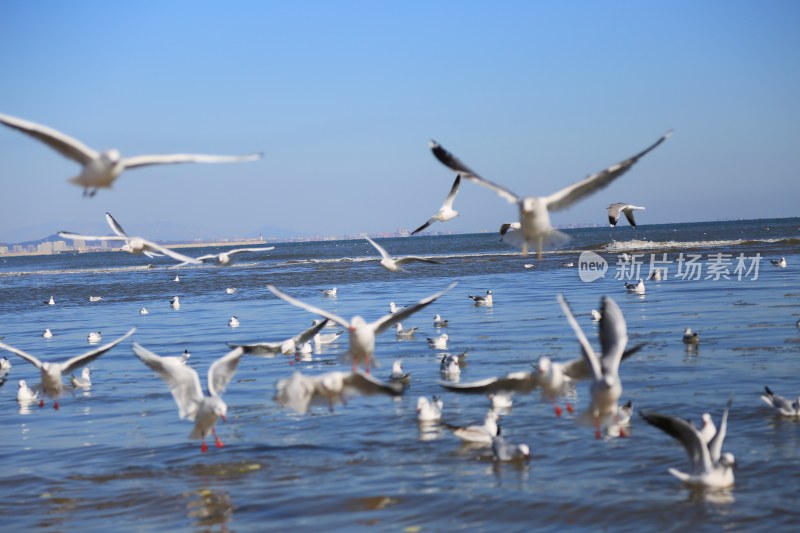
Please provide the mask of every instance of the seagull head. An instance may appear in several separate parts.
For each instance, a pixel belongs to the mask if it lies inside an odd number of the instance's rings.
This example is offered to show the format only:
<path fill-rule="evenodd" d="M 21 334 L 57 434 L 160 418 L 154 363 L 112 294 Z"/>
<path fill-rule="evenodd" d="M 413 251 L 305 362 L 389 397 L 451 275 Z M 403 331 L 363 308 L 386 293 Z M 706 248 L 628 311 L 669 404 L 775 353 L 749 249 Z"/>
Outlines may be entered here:
<path fill-rule="evenodd" d="M 547 374 L 550 370 L 552 366 L 552 363 L 549 357 L 545 356 L 540 356 L 538 363 L 538 369 L 541 374 Z"/>
<path fill-rule="evenodd" d="M 350 322 L 350 325 L 348 329 L 351 333 L 363 327 L 367 324 L 363 318 L 359 316 L 354 316 Z"/>
<path fill-rule="evenodd" d="M 121 160 L 121 155 L 119 151 L 115 149 L 111 149 L 101 154 L 101 158 L 112 165 L 117 165 Z"/>
<path fill-rule="evenodd" d="M 212 407 L 212 411 L 215 415 L 219 417 L 225 422 L 226 422 L 227 409 L 227 405 L 218 397 L 214 397 L 214 401 Z"/>
<path fill-rule="evenodd" d="M 429 402 L 427 398 L 425 397 L 419 397 L 417 404 L 416 411 L 418 413 L 425 409 L 429 406 Z"/>
<path fill-rule="evenodd" d="M 519 450 L 522 454 L 525 459 L 531 458 L 530 457 L 530 449 L 527 444 L 519 444 L 518 447 Z"/>

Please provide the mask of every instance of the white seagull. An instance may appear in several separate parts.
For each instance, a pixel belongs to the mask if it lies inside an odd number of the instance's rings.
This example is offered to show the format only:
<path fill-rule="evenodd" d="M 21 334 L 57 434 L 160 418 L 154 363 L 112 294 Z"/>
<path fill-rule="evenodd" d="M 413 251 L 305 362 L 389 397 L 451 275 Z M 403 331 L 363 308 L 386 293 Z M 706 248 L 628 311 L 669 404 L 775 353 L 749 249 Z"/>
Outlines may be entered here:
<path fill-rule="evenodd" d="M 781 396 L 774 394 L 769 387 L 765 386 L 765 394 L 760 397 L 767 405 L 771 407 L 783 416 L 796 418 L 800 417 L 800 396 L 793 402 Z"/>
<path fill-rule="evenodd" d="M 700 343 L 700 336 L 697 332 L 693 332 L 690 327 L 686 327 L 683 336 L 683 343 L 689 345 L 695 345 Z"/>
<path fill-rule="evenodd" d="M 582 349 L 582 354 L 592 373 L 592 382 L 590 387 L 591 401 L 586 414 L 594 420 L 596 438 L 601 438 L 600 425 L 602 420 L 611 415 L 617 417 L 618 401 L 622 393 L 622 386 L 619 374 L 619 368 L 628 340 L 626 323 L 623 314 L 614 300 L 606 296 L 601 299 L 601 319 L 599 323 L 599 334 L 602 358 L 597 356 L 572 312 L 565 298 L 559 293 L 558 299 L 564 313 L 577 337 Z"/>
<path fill-rule="evenodd" d="M 102 339 L 100 330 L 96 332 L 90 332 L 87 337 L 87 342 L 91 344 L 99 343 Z"/>
<path fill-rule="evenodd" d="M 429 401 L 427 397 L 420 397 L 419 396 L 416 409 L 417 417 L 418 422 L 436 422 L 441 421 L 443 405 L 443 401 L 434 395 L 430 401 Z"/>
<path fill-rule="evenodd" d="M 399 322 L 395 324 L 396 331 L 396 335 L 397 339 L 408 339 L 413 338 L 414 334 L 419 328 L 417 327 L 413 327 L 409 329 L 404 329 L 403 324 Z"/>
<path fill-rule="evenodd" d="M 448 334 L 445 333 L 438 336 L 426 339 L 430 348 L 437 349 L 447 349 L 447 345 L 449 338 Z"/>
<path fill-rule="evenodd" d="M 248 354 L 272 357 L 280 353 L 284 355 L 292 355 L 297 351 L 297 347 L 306 343 L 313 339 L 327 324 L 328 320 L 326 319 L 322 321 L 314 324 L 309 328 L 297 335 L 286 340 L 273 342 L 266 342 L 250 344 L 238 344 L 228 343 L 231 348 L 241 347 Z"/>
<path fill-rule="evenodd" d="M 691 464 L 691 473 L 685 473 L 672 468 L 667 471 L 689 486 L 713 488 L 725 488 L 734 485 L 734 471 L 736 464 L 732 453 L 721 453 L 722 444 L 726 435 L 728 413 L 731 405 L 730 399 L 723 413 L 719 428 L 713 439 L 707 444 L 698 430 L 689 422 L 677 417 L 655 413 L 639 412 L 646 422 L 660 429 L 680 442 L 687 451 Z"/>
<path fill-rule="evenodd" d="M 717 429 L 710 414 L 711 413 L 703 413 L 701 417 L 702 421 L 702 425 L 699 431 L 703 440 L 706 444 L 710 443 L 714 436 L 716 435 Z"/>
<path fill-rule="evenodd" d="M 410 374 L 405 372 L 402 366 L 402 361 L 398 359 L 393 362 L 392 369 L 391 373 L 389 377 L 389 381 L 393 383 L 400 383 L 404 385 L 410 383 Z"/>
<path fill-rule="evenodd" d="M 104 298 L 101 296 L 89 296 L 89 301 L 92 302 L 97 302 L 102 300 Z"/>
<path fill-rule="evenodd" d="M 461 368 L 459 364 L 459 356 L 456 354 L 443 354 L 442 358 L 440 362 L 440 371 L 443 375 L 448 376 L 456 376 L 461 374 Z"/>
<path fill-rule="evenodd" d="M 349 397 L 358 394 L 366 395 L 383 394 L 395 396 L 403 393 L 404 387 L 401 383 L 383 382 L 371 376 L 360 372 L 349 373 L 334 371 L 320 375 L 311 377 L 295 372 L 291 377 L 279 380 L 276 384 L 276 400 L 283 406 L 287 406 L 301 414 L 305 414 L 311 405 L 327 405 L 331 412 L 337 403 L 345 403 Z"/>
<path fill-rule="evenodd" d="M 49 305 L 55 305 L 55 301 L 53 296 L 51 295 L 49 299 L 49 300 L 43 302 L 44 304 Z"/>
<path fill-rule="evenodd" d="M 431 259 L 414 256 L 408 256 L 395 259 L 382 247 L 368 236 L 364 236 L 381 255 L 380 265 L 392 272 L 405 271 L 400 265 L 411 262 L 423 262 L 435 264 L 442 264 L 441 262 Z"/>
<path fill-rule="evenodd" d="M 639 279 L 637 284 L 629 283 L 625 282 L 624 285 L 628 293 L 645 294 L 646 288 L 643 280 Z"/>
<path fill-rule="evenodd" d="M 461 427 L 448 425 L 449 428 L 453 430 L 454 435 L 463 441 L 469 443 L 490 445 L 493 438 L 500 435 L 499 426 L 499 416 L 494 410 L 488 410 L 482 425 L 465 426 Z"/>
<path fill-rule="evenodd" d="M 237 292 L 237 288 L 233 287 L 229 287 L 225 289 L 226 294 L 233 294 Z"/>
<path fill-rule="evenodd" d="M 663 277 L 662 272 L 662 270 L 658 268 L 654 269 L 653 269 L 648 278 L 648 280 L 659 281 L 661 281 Z"/>
<path fill-rule="evenodd" d="M 141 315 L 145 315 L 149 314 L 149 311 L 147 307 L 143 307 L 139 310 L 139 314 Z"/>
<path fill-rule="evenodd" d="M 46 328 L 42 334 L 42 337 L 46 339 L 50 339 L 54 336 L 53 335 L 52 331 L 48 328 Z"/>
<path fill-rule="evenodd" d="M 191 261 L 172 266 L 171 268 L 177 268 L 189 263 L 212 263 L 217 266 L 227 266 L 233 263 L 232 255 L 247 252 L 261 252 L 274 250 L 274 246 L 268 247 L 232 249 L 226 252 L 222 252 L 218 254 L 210 254 L 198 257 Z"/>
<path fill-rule="evenodd" d="M 461 176 L 457 174 L 450 191 L 444 202 L 437 213 L 432 216 L 428 221 L 411 233 L 413 235 L 427 228 L 436 221 L 445 222 L 459 216 L 459 213 L 453 209 L 453 204 L 459 189 L 461 180 Z"/>
<path fill-rule="evenodd" d="M 111 188 L 112 184 L 124 170 L 153 165 L 184 163 L 224 163 L 254 161 L 261 157 L 261 153 L 237 156 L 186 154 L 142 155 L 123 159 L 117 150 L 113 149 L 100 153 L 88 147 L 79 141 L 49 127 L 0 113 L 0 123 L 26 134 L 42 142 L 62 155 L 82 165 L 81 173 L 68 181 L 84 188 L 84 196 L 94 196 L 100 188 Z"/>
<path fill-rule="evenodd" d="M 125 241 L 122 250 L 135 255 L 142 254 L 152 258 L 157 256 L 164 255 L 182 263 L 200 264 L 201 262 L 145 239 L 141 237 L 132 237 L 127 235 L 109 213 L 106 213 L 107 220 L 117 234 L 114 236 L 92 236 L 77 234 L 72 232 L 62 231 L 58 232 L 59 236 L 67 239 L 87 241 Z"/>
<path fill-rule="evenodd" d="M 322 346 L 336 342 L 341 336 L 344 332 L 340 330 L 334 333 L 323 334 L 321 333 L 317 333 L 313 335 L 313 339 L 314 345 L 317 350 L 320 350 Z M 326 324 L 323 324 L 323 327 L 327 325 L 327 320 L 325 320 Z"/>
<path fill-rule="evenodd" d="M 345 360 L 351 360 L 354 372 L 358 364 L 364 364 L 369 374 L 370 365 L 377 362 L 374 357 L 376 335 L 405 319 L 429 305 L 458 284 L 454 282 L 445 289 L 395 313 L 386 315 L 371 323 L 367 323 L 361 316 L 355 316 L 349 321 L 332 313 L 303 302 L 283 293 L 271 285 L 267 285 L 268 289 L 278 297 L 291 304 L 328 319 L 346 328 L 349 332 L 349 349 L 343 356 Z"/>
<path fill-rule="evenodd" d="M 34 356 L 18 349 L 0 342 L 0 348 L 11 352 L 21 357 L 40 369 L 41 383 L 39 387 L 42 392 L 54 400 L 53 408 L 58 409 L 58 400 L 64 389 L 62 378 L 64 374 L 70 373 L 96 359 L 129 337 L 135 332 L 137 328 L 132 328 L 123 336 L 105 345 L 80 355 L 71 358 L 61 363 L 53 362 L 42 362 Z M 45 405 L 42 398 L 39 405 Z"/>
<path fill-rule="evenodd" d="M 442 318 L 438 313 L 434 317 L 434 322 L 433 324 L 435 328 L 438 328 L 447 327 L 449 323 L 449 320 L 443 319 Z"/>
<path fill-rule="evenodd" d="M 170 307 L 175 310 L 179 310 L 181 305 L 180 302 L 179 296 L 174 296 L 170 301 Z"/>
<path fill-rule="evenodd" d="M 11 361 L 6 357 L 4 355 L 0 361 L 0 371 L 7 372 L 11 369 L 12 365 Z"/>
<path fill-rule="evenodd" d="M 30 388 L 27 384 L 25 380 L 19 380 L 19 386 L 17 394 L 16 399 L 19 403 L 31 403 L 37 400 L 38 396 L 38 392 Z"/>
<path fill-rule="evenodd" d="M 626 160 L 611 166 L 563 189 L 549 196 L 541 197 L 533 196 L 521 197 L 503 187 L 481 177 L 433 140 L 430 145 L 434 155 L 439 161 L 452 170 L 460 173 L 463 177 L 490 189 L 509 202 L 518 205 L 521 227 L 519 240 L 522 247 L 523 255 L 527 255 L 529 245 L 537 248 L 537 256 L 540 260 L 543 246 L 561 244 L 569 237 L 551 226 L 549 212 L 556 211 L 569 207 L 579 200 L 608 185 L 631 168 L 639 159 L 654 149 L 670 136 L 670 131 L 648 148 Z"/>
<path fill-rule="evenodd" d="M 611 227 L 615 227 L 617 224 L 621 213 L 624 214 L 629 223 L 635 229 L 636 227 L 633 210 L 645 210 L 645 207 L 636 206 L 631 204 L 621 203 L 615 203 L 608 206 L 608 219 Z"/>
<path fill-rule="evenodd" d="M 70 376 L 70 381 L 72 386 L 76 388 L 90 388 L 92 383 L 91 382 L 91 371 L 88 367 L 84 367 L 81 373 L 81 377 L 76 377 L 74 374 Z"/>
<path fill-rule="evenodd" d="M 240 322 L 238 318 L 239 317 L 233 316 L 229 319 L 228 324 L 228 326 L 232 328 L 237 328 L 240 326 Z"/>
<path fill-rule="evenodd" d="M 777 267 L 781 268 L 785 268 L 787 267 L 787 263 L 784 256 L 780 258 L 782 259 L 778 260 L 770 260 L 771 264 Z"/>
<path fill-rule="evenodd" d="M 493 456 L 496 461 L 528 461 L 530 458 L 530 449 L 528 445 L 523 443 L 517 444 L 509 443 L 502 436 L 497 436 L 492 439 L 492 448 Z"/>
<path fill-rule="evenodd" d="M 180 278 L 177 274 L 173 280 L 175 282 L 180 282 Z"/>
<path fill-rule="evenodd" d="M 328 289 L 320 289 L 320 290 L 323 294 L 323 296 L 333 297 L 337 296 L 338 289 L 335 287 Z"/>
<path fill-rule="evenodd" d="M 135 355 L 146 365 L 158 374 L 167 384 L 179 409 L 179 418 L 194 421 L 195 425 L 189 437 L 193 439 L 202 439 L 201 452 L 206 452 L 208 448 L 205 439 L 213 433 L 216 447 L 221 448 L 223 444 L 217 435 L 215 425 L 218 418 L 226 420 L 227 406 L 221 397 L 234 375 L 244 351 L 238 347 L 212 363 L 209 369 L 207 379 L 208 397 L 204 394 L 199 377 L 196 371 L 175 357 L 161 357 L 134 342 L 132 348 Z"/>
<path fill-rule="evenodd" d="M 493 299 L 491 290 L 487 290 L 487 291 L 485 296 L 477 295 L 468 295 L 468 298 L 473 300 L 476 306 L 485 306 L 489 307 L 493 306 Z"/>

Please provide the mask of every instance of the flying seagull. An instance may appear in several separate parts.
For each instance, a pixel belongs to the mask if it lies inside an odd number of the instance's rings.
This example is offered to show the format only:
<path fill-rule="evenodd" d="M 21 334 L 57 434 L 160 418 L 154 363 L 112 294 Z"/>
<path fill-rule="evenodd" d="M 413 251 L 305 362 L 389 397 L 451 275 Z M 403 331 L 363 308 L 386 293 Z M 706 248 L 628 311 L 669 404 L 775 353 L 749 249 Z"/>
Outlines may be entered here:
<path fill-rule="evenodd" d="M 338 371 L 334 371 L 313 377 L 305 376 L 298 371 L 288 378 L 279 380 L 276 384 L 276 400 L 283 406 L 287 406 L 301 414 L 305 414 L 308 410 L 310 405 L 320 404 L 327 405 L 331 412 L 336 403 L 345 403 L 348 397 L 358 394 L 366 395 L 381 394 L 396 396 L 401 395 L 404 391 L 403 383 L 393 382 L 383 382 L 369 375 L 358 372 L 349 373 Z"/>
<path fill-rule="evenodd" d="M 99 153 L 77 140 L 46 126 L 0 113 L 0 123 L 26 134 L 44 143 L 64 156 L 82 165 L 82 172 L 68 181 L 84 188 L 84 196 L 94 196 L 100 188 L 111 188 L 112 184 L 124 170 L 153 165 L 184 163 L 226 163 L 258 160 L 263 155 L 259 153 L 237 156 L 187 154 L 143 155 L 123 159 L 119 151 L 114 149 Z"/>
<path fill-rule="evenodd" d="M 363 237 L 369 241 L 376 250 L 381 254 L 382 258 L 380 261 L 381 266 L 392 272 L 405 271 L 400 265 L 410 262 L 425 262 L 435 264 L 443 264 L 439 261 L 415 256 L 408 256 L 395 259 L 382 247 L 373 240 L 367 236 Z"/>
<path fill-rule="evenodd" d="M 608 206 L 608 217 L 611 227 L 615 227 L 619 219 L 621 213 L 624 214 L 629 223 L 635 229 L 636 227 L 633 210 L 645 210 L 645 207 L 641 207 L 630 204 L 622 203 L 615 203 Z"/>
<path fill-rule="evenodd" d="M 217 254 L 210 254 L 202 256 L 196 258 L 194 262 L 211 263 L 218 266 L 226 266 L 232 263 L 234 259 L 230 256 L 244 252 L 263 252 L 273 250 L 274 246 L 269 247 L 247 248 L 235 249 Z M 170 268 L 174 268 L 183 266 L 187 263 L 181 263 Z"/>
<path fill-rule="evenodd" d="M 523 255 L 527 255 L 529 246 L 535 246 L 537 250 L 537 258 L 541 259 L 543 246 L 563 244 L 569 237 L 551 226 L 549 212 L 567 208 L 579 200 L 608 185 L 628 170 L 642 157 L 654 149 L 670 136 L 672 132 L 668 132 L 652 145 L 632 157 L 589 176 L 549 196 L 540 197 L 536 196 L 521 197 L 501 186 L 483 178 L 433 140 L 430 144 L 434 156 L 447 167 L 461 174 L 463 177 L 490 189 L 509 202 L 518 205 L 520 215 L 521 235 L 514 234 L 521 243 Z M 506 235 L 507 240 L 511 237 L 512 233 Z"/>
<path fill-rule="evenodd" d="M 241 347 L 246 353 L 255 355 L 272 357 L 280 353 L 286 355 L 293 355 L 298 347 L 312 340 L 327 324 L 329 320 L 325 319 L 320 322 L 315 323 L 312 327 L 291 338 L 282 341 L 257 343 L 253 344 L 240 344 L 228 343 L 231 348 Z"/>
<path fill-rule="evenodd" d="M 460 186 L 461 178 L 460 174 L 457 175 L 450 191 L 444 202 L 438 212 L 431 217 L 427 222 L 412 232 L 412 235 L 424 230 L 436 221 L 445 222 L 459 216 L 459 213 L 453 209 L 454 200 L 458 192 Z"/>

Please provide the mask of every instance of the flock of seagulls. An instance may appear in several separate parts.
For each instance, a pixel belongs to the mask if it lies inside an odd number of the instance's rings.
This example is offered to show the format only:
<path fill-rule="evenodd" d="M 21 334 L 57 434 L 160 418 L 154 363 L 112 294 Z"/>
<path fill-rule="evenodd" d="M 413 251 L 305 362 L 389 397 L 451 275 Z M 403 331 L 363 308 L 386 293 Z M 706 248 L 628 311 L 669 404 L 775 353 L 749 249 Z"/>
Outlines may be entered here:
<path fill-rule="evenodd" d="M 378 366 L 375 350 L 376 336 L 392 327 L 398 339 L 411 339 L 418 328 L 403 329 L 402 322 L 435 302 L 458 284 L 454 282 L 442 290 L 402 309 L 391 306 L 390 313 L 370 322 L 357 315 L 350 320 L 286 294 L 270 284 L 266 287 L 277 297 L 320 318 L 311 327 L 286 339 L 252 344 L 229 344 L 230 351 L 209 366 L 204 392 L 199 375 L 188 363 L 188 350 L 178 357 L 157 355 L 134 341 L 131 346 L 135 356 L 165 382 L 178 407 L 179 417 L 195 423 L 189 437 L 201 440 L 201 451 L 208 451 L 206 440 L 213 436 L 216 447 L 224 446 L 215 430 L 217 420 L 227 417 L 227 406 L 222 398 L 244 355 L 271 356 L 310 353 L 312 341 L 317 347 L 336 341 L 345 331 L 322 335 L 321 330 L 332 322 L 348 332 L 348 347 L 341 360 L 352 366 L 351 372 L 334 371 L 311 377 L 298 372 L 276 382 L 276 402 L 303 414 L 316 404 L 332 409 L 353 394 L 403 394 L 411 378 L 395 360 L 387 382 L 372 376 L 371 369 Z M 600 311 L 592 310 L 592 319 L 599 327 L 600 351 L 594 350 L 565 298 L 558 294 L 559 304 L 580 345 L 581 358 L 561 363 L 542 356 L 531 371 L 520 371 L 471 383 L 440 382 L 448 391 L 488 395 L 492 404 L 481 424 L 458 426 L 442 423 L 444 404 L 440 398 L 419 397 L 416 411 L 419 424 L 441 424 L 466 443 L 491 447 L 494 457 L 500 461 L 529 460 L 530 446 L 511 442 L 501 435 L 500 411 L 511 407 L 514 394 L 527 394 L 537 390 L 551 403 L 557 417 L 563 413 L 560 403 L 564 399 L 566 412 L 574 414 L 572 399 L 578 381 L 588 380 L 589 406 L 577 419 L 593 425 L 598 439 L 604 431 L 625 438 L 633 410 L 632 404 L 619 405 L 623 390 L 620 368 L 622 361 L 641 349 L 643 345 L 628 348 L 627 326 L 621 310 L 612 297 L 602 297 Z M 436 222 L 446 222 L 460 215 L 453 206 L 463 178 L 486 188 L 518 207 L 519 221 L 502 224 L 500 238 L 521 246 L 523 255 L 534 248 L 541 259 L 543 249 L 569 239 L 550 224 L 550 212 L 566 209 L 620 177 L 670 136 L 670 131 L 639 153 L 547 196 L 520 196 L 478 174 L 433 140 L 430 146 L 435 158 L 457 175 L 439 211 L 412 233 L 417 234 Z M 31 136 L 81 165 L 81 172 L 69 181 L 84 188 L 84 196 L 94 196 L 100 188 L 109 188 L 123 171 L 149 165 L 184 163 L 227 163 L 259 160 L 261 154 L 227 156 L 191 154 L 151 155 L 122 158 L 118 151 L 97 152 L 65 134 L 33 122 L 0 114 L 0 123 Z M 680 418 L 648 411 L 639 413 L 645 421 L 678 440 L 686 450 L 692 467 L 688 473 L 670 469 L 670 473 L 688 485 L 717 488 L 734 484 L 734 455 L 722 452 L 732 398 L 722 413 L 718 428 L 709 414 L 704 414 L 701 429 Z M 39 368 L 41 385 L 31 389 L 24 380 L 19 380 L 18 402 L 43 401 L 48 396 L 57 410 L 67 375 L 74 388 L 91 387 L 91 372 L 87 365 L 133 335 L 135 327 L 114 341 L 61 362 L 45 362 L 21 350 L 0 342 L 0 347 Z M 92 236 L 63 231 L 58 234 L 67 239 L 120 241 L 124 251 L 149 257 L 165 256 L 177 262 L 175 266 L 210 264 L 222 267 L 232 264 L 234 254 L 270 252 L 274 247 L 244 248 L 192 258 L 143 238 L 127 234 L 109 212 L 105 215 L 113 235 Z M 403 265 L 413 262 L 440 263 L 431 259 L 414 256 L 395 258 L 368 236 L 364 237 L 381 256 L 380 265 L 390 272 L 403 272 Z M 761 400 L 782 416 L 800 418 L 800 397 L 792 402 L 766 388 Z M 634 211 L 645 207 L 616 202 L 608 207 L 609 223 L 614 227 L 622 214 L 635 229 Z M 439 366 L 443 377 L 459 375 L 467 352 L 443 355 Z M 426 339 L 431 349 L 447 350 L 448 333 Z M 491 289 L 484 295 L 469 295 L 475 306 L 494 306 Z M 682 341 L 688 345 L 699 343 L 699 335 L 687 328 Z M 645 294 L 644 281 L 625 285 L 629 292 Z M 435 314 L 434 328 L 446 328 L 449 321 Z M 323 297 L 336 298 L 337 288 L 321 289 Z M 100 332 L 89 333 L 88 342 L 101 343 Z M 241 325 L 237 316 L 232 316 L 227 324 L 233 329 Z M 178 295 L 170 300 L 171 309 L 181 309 Z M 5 358 L 1 372 L 8 373 L 11 363 Z M 785 269 L 785 258 L 772 264 Z M 234 295 L 236 287 L 228 287 L 225 293 Z M 90 302 L 101 301 L 101 296 L 90 296 Z M 41 336 L 52 339 L 50 328 Z M 45 304 L 56 305 L 53 295 Z M 148 314 L 146 306 L 138 312 Z M 73 373 L 82 368 L 79 378 Z"/>

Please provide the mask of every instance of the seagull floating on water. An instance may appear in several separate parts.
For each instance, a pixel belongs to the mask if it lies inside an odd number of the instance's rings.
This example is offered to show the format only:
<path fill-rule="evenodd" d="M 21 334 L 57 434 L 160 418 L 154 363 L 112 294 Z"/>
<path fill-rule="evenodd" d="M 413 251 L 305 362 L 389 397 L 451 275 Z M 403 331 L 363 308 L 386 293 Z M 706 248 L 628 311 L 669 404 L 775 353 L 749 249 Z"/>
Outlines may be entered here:
<path fill-rule="evenodd" d="M 337 294 L 337 289 L 338 288 L 335 287 L 328 289 L 320 289 L 320 290 L 323 294 L 323 296 L 335 297 Z"/>
<path fill-rule="evenodd" d="M 17 402 L 22 403 L 30 403 L 35 402 L 38 398 L 38 392 L 30 388 L 27 384 L 25 380 L 19 380 L 19 386 L 18 391 L 16 397 Z"/>
<path fill-rule="evenodd" d="M 399 322 L 395 324 L 396 332 L 396 339 L 408 339 L 413 338 L 415 333 L 419 328 L 417 327 L 413 327 L 408 329 L 404 329 L 403 324 Z"/>
<path fill-rule="evenodd" d="M 50 339 L 54 336 L 53 335 L 52 331 L 48 328 L 46 328 L 42 334 L 42 337 L 46 339 Z"/>
<path fill-rule="evenodd" d="M 0 371 L 8 372 L 12 367 L 12 363 L 11 362 L 7 357 L 3 356 L 0 360 Z"/>
<path fill-rule="evenodd" d="M 447 345 L 449 338 L 448 334 L 445 333 L 435 337 L 427 338 L 427 341 L 430 348 L 439 349 L 447 349 Z"/>
<path fill-rule="evenodd" d="M 90 343 L 99 343 L 102 339 L 100 330 L 96 332 L 90 332 L 87 337 L 87 341 Z"/>
<path fill-rule="evenodd" d="M 233 294 L 237 292 L 237 288 L 233 287 L 229 287 L 225 289 L 226 294 Z"/>
<path fill-rule="evenodd" d="M 765 386 L 765 394 L 760 397 L 767 405 L 771 407 L 781 415 L 787 417 L 800 417 L 800 396 L 793 402 L 781 396 L 774 394 L 769 387 Z"/>
<path fill-rule="evenodd" d="M 443 375 L 450 376 L 460 375 L 461 369 L 459 362 L 459 356 L 455 354 L 444 354 L 440 362 L 440 371 Z"/>
<path fill-rule="evenodd" d="M 333 333 L 324 334 L 320 333 L 316 333 L 313 337 L 313 341 L 316 349 L 320 350 L 322 346 L 336 342 L 340 338 L 344 331 L 340 331 Z M 327 319 L 324 321 L 327 323 Z"/>
<path fill-rule="evenodd" d="M 180 282 L 180 278 L 177 274 L 173 280 L 175 282 Z"/>
<path fill-rule="evenodd" d="M 139 314 L 141 315 L 145 315 L 149 314 L 149 311 L 147 307 L 143 307 L 139 310 Z"/>
<path fill-rule="evenodd" d="M 49 300 L 43 302 L 44 304 L 49 305 L 55 305 L 55 300 L 53 296 L 50 296 Z"/>
<path fill-rule="evenodd" d="M 785 268 L 787 267 L 787 263 L 784 256 L 780 258 L 782 259 L 778 260 L 770 260 L 771 264 L 777 267 L 781 268 Z"/>
<path fill-rule="evenodd" d="M 477 295 L 473 296 L 474 295 L 467 295 L 468 298 L 473 300 L 476 306 L 485 306 L 489 307 L 493 306 L 492 290 L 487 290 L 486 295 L 484 296 Z"/>
<path fill-rule="evenodd" d="M 690 327 L 686 327 L 683 336 L 683 343 L 689 345 L 696 345 L 700 343 L 700 336 L 697 332 L 693 332 Z"/>
<path fill-rule="evenodd" d="M 97 302 L 102 300 L 104 298 L 101 296 L 89 296 L 89 301 L 92 302 Z"/>
<path fill-rule="evenodd" d="M 179 409 L 179 417 L 196 423 L 189 437 L 193 439 L 202 439 L 201 452 L 206 452 L 208 448 L 205 439 L 213 433 L 216 447 L 220 448 L 224 446 L 216 432 L 215 427 L 218 417 L 226 421 L 227 407 L 221 397 L 234 375 L 244 350 L 236 348 L 212 363 L 208 372 L 207 383 L 208 395 L 204 394 L 198 373 L 189 366 L 179 362 L 173 357 L 161 357 L 143 347 L 137 343 L 133 343 L 134 354 L 146 365 L 158 374 L 160 378 L 166 382 Z"/>
<path fill-rule="evenodd" d="M 619 219 L 621 213 L 624 214 L 629 223 L 635 229 L 636 227 L 633 210 L 645 210 L 645 207 L 636 206 L 631 204 L 621 203 L 615 203 L 608 206 L 608 219 L 611 227 L 615 227 Z"/>
<path fill-rule="evenodd" d="M 229 319 L 228 324 L 228 326 L 232 328 L 236 328 L 240 326 L 240 323 L 238 317 L 234 316 L 233 316 Z"/>
<path fill-rule="evenodd" d="M 339 316 L 296 299 L 280 291 L 272 285 L 267 285 L 268 289 L 278 297 L 291 304 L 328 319 L 341 325 L 349 331 L 349 349 L 343 356 L 345 360 L 351 360 L 354 372 L 358 364 L 365 364 L 368 373 L 371 364 L 375 363 L 374 353 L 376 335 L 426 307 L 457 285 L 457 281 L 452 283 L 444 290 L 421 300 L 417 303 L 393 314 L 389 314 L 371 323 L 367 323 L 361 316 L 355 316 L 349 321 Z"/>
<path fill-rule="evenodd" d="M 530 449 L 528 445 L 523 443 L 515 444 L 508 442 L 501 436 L 497 436 L 492 439 L 492 449 L 494 460 L 499 461 L 528 461 L 530 458 Z"/>
<path fill-rule="evenodd" d="M 540 260 L 544 246 L 563 244 L 569 237 L 551 226 L 549 212 L 567 208 L 583 198 L 609 185 L 612 181 L 626 172 L 640 159 L 658 146 L 671 135 L 670 131 L 652 145 L 626 160 L 611 166 L 563 189 L 549 196 L 543 197 L 532 196 L 520 197 L 509 190 L 480 176 L 433 140 L 430 144 L 433 154 L 440 162 L 463 177 L 490 189 L 509 202 L 519 207 L 521 229 L 515 233 L 522 247 L 523 255 L 527 255 L 529 245 L 537 248 L 537 256 Z M 512 234 L 508 233 L 506 240 Z"/>
<path fill-rule="evenodd" d="M 628 293 L 645 294 L 646 288 L 643 280 L 639 279 L 637 284 L 629 283 L 625 282 L 624 285 Z"/>
<path fill-rule="evenodd" d="M 427 397 L 420 397 L 419 396 L 416 409 L 417 417 L 418 422 L 437 422 L 441 420 L 443 407 L 443 402 L 440 398 L 433 396 L 430 402 Z"/>
<path fill-rule="evenodd" d="M 132 328 L 123 336 L 105 345 L 69 359 L 63 362 L 43 362 L 34 356 L 18 349 L 0 342 L 0 348 L 11 352 L 28 361 L 40 370 L 41 379 L 40 390 L 46 395 L 55 400 L 53 407 L 58 410 L 58 400 L 64 389 L 62 378 L 64 374 L 70 373 L 88 364 L 110 350 L 133 334 L 137 328 Z M 43 407 L 44 403 L 42 398 L 39 405 Z"/>
<path fill-rule="evenodd" d="M 459 189 L 461 180 L 461 176 L 457 174 L 450 191 L 444 202 L 438 212 L 431 217 L 428 221 L 411 233 L 413 235 L 427 228 L 436 221 L 445 222 L 459 216 L 459 213 L 453 209 L 453 204 Z"/>
<path fill-rule="evenodd" d="M 170 307 L 175 310 L 179 310 L 181 305 L 180 300 L 178 296 L 174 296 L 170 301 Z"/>
<path fill-rule="evenodd" d="M 463 441 L 469 443 L 490 445 L 493 438 L 500 435 L 499 424 L 499 416 L 495 411 L 489 410 L 486 415 L 482 425 L 463 426 L 461 427 L 448 425 L 449 428 L 453 430 L 454 435 Z"/>
<path fill-rule="evenodd" d="M 76 162 L 82 166 L 80 174 L 70 179 L 70 182 L 84 188 L 84 196 L 94 196 L 100 188 L 111 188 L 113 183 L 123 171 L 145 166 L 184 163 L 227 163 L 259 160 L 261 153 L 237 156 L 188 154 L 143 155 L 123 159 L 119 151 L 113 149 L 100 153 L 88 147 L 79 141 L 49 127 L 0 113 L 0 123 L 26 134 L 49 146 L 63 156 Z"/>
<path fill-rule="evenodd" d="M 367 236 L 364 236 L 380 254 L 382 257 L 379 264 L 391 272 L 405 271 L 400 265 L 411 262 L 424 262 L 434 264 L 442 264 L 440 261 L 416 256 L 408 256 L 394 259 L 383 247 Z"/>
<path fill-rule="evenodd" d="M 74 374 L 70 376 L 70 381 L 72 386 L 76 388 L 87 388 L 91 387 L 91 371 L 88 367 L 84 367 L 81 374 L 81 377 L 76 377 Z"/>
<path fill-rule="evenodd" d="M 438 328 L 447 327 L 449 323 L 449 320 L 443 320 L 441 316 L 437 313 L 434 317 L 434 322 L 433 324 L 435 328 Z"/>
<path fill-rule="evenodd" d="M 402 366 L 402 360 L 394 360 L 391 373 L 389 377 L 389 381 L 395 383 L 400 383 L 405 385 L 410 383 L 410 374 L 405 372 Z"/>

